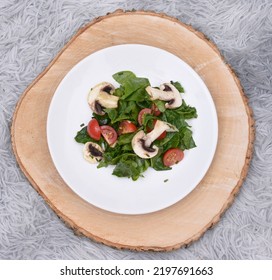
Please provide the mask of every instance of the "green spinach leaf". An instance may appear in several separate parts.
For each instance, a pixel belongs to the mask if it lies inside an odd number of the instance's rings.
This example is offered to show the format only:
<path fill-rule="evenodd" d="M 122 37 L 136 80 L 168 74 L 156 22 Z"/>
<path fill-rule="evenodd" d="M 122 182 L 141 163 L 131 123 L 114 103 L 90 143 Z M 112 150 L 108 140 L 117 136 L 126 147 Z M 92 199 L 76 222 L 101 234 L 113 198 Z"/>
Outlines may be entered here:
<path fill-rule="evenodd" d="M 175 86 L 177 90 L 181 93 L 184 93 L 184 89 L 179 82 L 176 81 L 176 82 L 171 81 L 171 84 Z"/>
<path fill-rule="evenodd" d="M 80 131 L 78 131 L 76 136 L 75 137 L 76 142 L 84 144 L 88 142 L 92 141 L 92 139 L 87 132 L 87 126 L 83 127 Z"/>

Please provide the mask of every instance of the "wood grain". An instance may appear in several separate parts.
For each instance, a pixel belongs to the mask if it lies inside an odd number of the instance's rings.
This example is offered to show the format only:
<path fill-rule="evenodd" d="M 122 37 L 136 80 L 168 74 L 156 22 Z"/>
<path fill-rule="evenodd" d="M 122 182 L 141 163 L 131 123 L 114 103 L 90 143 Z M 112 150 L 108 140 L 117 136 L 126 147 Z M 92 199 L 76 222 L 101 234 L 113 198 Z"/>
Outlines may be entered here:
<path fill-rule="evenodd" d="M 162 14 L 141 11 L 131 12 L 118 11 L 96 19 L 78 32 L 51 63 L 27 89 L 22 96 L 18 104 L 14 115 L 12 127 L 12 142 L 15 155 L 21 168 L 33 186 L 56 213 L 60 217 L 78 233 L 82 234 L 96 241 L 118 248 L 126 248 L 136 250 L 144 250 L 167 251 L 178 248 L 198 239 L 205 231 L 219 221 L 220 217 L 233 201 L 235 195 L 239 190 L 246 175 L 252 154 L 254 135 L 254 123 L 251 112 L 239 81 L 235 74 L 224 61 L 217 48 L 201 33 L 175 19 Z M 97 208 L 86 202 L 74 193 L 64 182 L 56 170 L 49 154 L 46 138 L 46 120 L 51 99 L 58 85 L 70 69 L 82 59 L 96 51 L 110 46 L 130 43 L 144 44 L 157 47 L 175 54 L 195 69 L 210 90 L 217 109 L 219 125 L 219 137 L 217 149 L 213 162 L 206 175 L 194 191 L 174 205 L 158 212 L 142 215 L 123 215 L 111 213 Z"/>

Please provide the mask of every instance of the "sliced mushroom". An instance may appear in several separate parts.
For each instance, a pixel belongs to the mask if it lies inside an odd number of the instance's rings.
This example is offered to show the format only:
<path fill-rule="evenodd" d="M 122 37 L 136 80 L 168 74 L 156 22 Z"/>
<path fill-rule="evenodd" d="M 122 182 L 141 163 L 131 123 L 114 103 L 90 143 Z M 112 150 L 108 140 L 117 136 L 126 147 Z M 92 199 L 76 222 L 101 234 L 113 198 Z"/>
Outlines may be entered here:
<path fill-rule="evenodd" d="M 103 110 L 105 108 L 116 108 L 118 107 L 118 103 L 119 97 L 112 95 L 115 90 L 114 86 L 111 84 L 106 82 L 102 82 L 90 90 L 88 97 L 88 103 L 90 107 L 96 114 L 103 115 L 105 114 Z"/>
<path fill-rule="evenodd" d="M 101 146 L 96 143 L 92 142 L 87 142 L 84 146 L 83 151 L 84 159 L 91 163 L 96 163 L 102 160 L 103 156 L 103 150 Z"/>
<path fill-rule="evenodd" d="M 146 141 L 148 140 L 147 135 L 149 134 L 145 134 L 143 130 L 141 130 L 133 137 L 132 142 L 132 147 L 136 155 L 137 154 L 139 157 L 144 158 L 151 158 L 157 155 L 158 151 L 159 150 L 157 146 L 153 146 L 153 147 L 146 145 Z"/>
<path fill-rule="evenodd" d="M 156 146 L 151 144 L 165 131 L 172 132 L 178 131 L 178 129 L 174 126 L 166 122 L 161 121 L 157 120 L 153 130 L 147 134 L 145 134 L 143 130 L 140 131 L 133 137 L 132 142 L 132 147 L 134 151 L 139 157 L 144 158 L 151 158 L 157 155 L 159 150 L 160 149 Z"/>
<path fill-rule="evenodd" d="M 166 108 L 172 109 L 180 107 L 182 103 L 182 98 L 180 93 L 176 88 L 175 86 L 170 83 L 165 83 L 160 86 L 160 89 L 154 88 L 153 88 L 150 86 L 146 87 L 146 90 L 149 95 L 150 95 L 152 101 L 153 100 L 158 100 L 167 101 L 167 103 L 165 105 Z"/>

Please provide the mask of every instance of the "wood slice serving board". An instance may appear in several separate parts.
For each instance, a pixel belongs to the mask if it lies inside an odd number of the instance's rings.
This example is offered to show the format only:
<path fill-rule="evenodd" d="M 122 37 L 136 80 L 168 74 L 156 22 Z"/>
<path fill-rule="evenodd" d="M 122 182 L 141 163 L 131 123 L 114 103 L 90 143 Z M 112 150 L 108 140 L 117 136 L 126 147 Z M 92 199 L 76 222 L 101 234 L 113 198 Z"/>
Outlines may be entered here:
<path fill-rule="evenodd" d="M 96 241 L 118 248 L 125 248 L 137 250 L 144 250 L 167 251 L 186 245 L 197 239 L 209 228 L 219 221 L 221 215 L 233 201 L 235 196 L 242 184 L 247 172 L 252 153 L 254 135 L 253 118 L 240 84 L 234 73 L 224 61 L 216 47 L 201 33 L 175 19 L 162 14 L 141 11 L 131 12 L 118 11 L 106 16 L 97 18 L 77 33 L 52 62 L 25 91 L 17 106 L 14 116 L 12 128 L 12 138 L 13 148 L 19 165 L 33 186 L 56 213 L 60 217 L 77 232 L 82 234 Z M 193 68 L 203 80 L 208 88 L 214 101 L 218 115 L 219 135 L 217 149 L 212 163 L 204 178 L 192 192 L 179 202 L 165 209 L 152 213 L 140 215 L 125 215 L 113 213 L 100 209 L 88 203 L 73 192 L 64 182 L 58 173 L 53 163 L 48 150 L 46 131 L 46 123 L 49 106 L 56 89 L 61 81 L 72 67 L 87 56 L 101 49 L 119 44 L 141 44 L 153 46 L 167 51 L 179 57 Z"/>

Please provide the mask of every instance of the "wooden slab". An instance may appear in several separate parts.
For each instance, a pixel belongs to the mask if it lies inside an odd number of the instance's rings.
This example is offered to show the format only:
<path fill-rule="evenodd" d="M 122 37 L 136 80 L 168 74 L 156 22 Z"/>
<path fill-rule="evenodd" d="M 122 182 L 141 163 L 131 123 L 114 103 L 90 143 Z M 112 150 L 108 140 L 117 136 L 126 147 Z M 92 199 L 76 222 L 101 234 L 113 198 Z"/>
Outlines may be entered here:
<path fill-rule="evenodd" d="M 223 212 L 229 207 L 242 184 L 247 172 L 253 149 L 254 130 L 252 115 L 238 79 L 230 68 L 224 61 L 216 47 L 201 33 L 175 19 L 162 14 L 141 11 L 133 12 L 119 11 L 96 19 L 78 32 L 45 70 L 28 88 L 21 97 L 15 112 L 12 127 L 12 140 L 14 152 L 21 168 L 33 186 L 56 213 L 60 217 L 76 231 L 99 242 L 118 248 L 127 248 L 137 250 L 154 250 L 159 251 L 176 249 L 197 239 L 209 228 L 218 221 Z M 181 201 L 170 207 L 154 213 L 143 215 L 123 215 L 111 213 L 97 208 L 86 202 L 75 194 L 64 182 L 57 172 L 49 154 L 46 138 L 46 122 L 49 105 L 52 97 L 60 82 L 71 68 L 85 57 L 100 49 L 111 46 L 129 43 L 135 43 L 153 46 L 166 50 L 178 56 L 196 70 L 206 84 L 210 91 L 216 106 L 219 120 L 219 140 L 214 160 L 208 172 L 196 189 Z"/>

